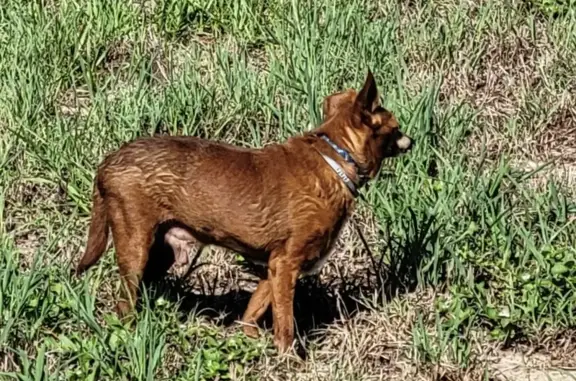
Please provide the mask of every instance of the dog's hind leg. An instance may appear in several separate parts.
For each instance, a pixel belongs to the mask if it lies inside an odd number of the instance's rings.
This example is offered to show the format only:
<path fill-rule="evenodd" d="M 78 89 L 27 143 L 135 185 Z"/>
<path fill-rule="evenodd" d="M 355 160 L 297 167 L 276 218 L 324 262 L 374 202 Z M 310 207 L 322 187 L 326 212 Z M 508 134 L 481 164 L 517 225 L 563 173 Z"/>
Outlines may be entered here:
<path fill-rule="evenodd" d="M 242 318 L 243 330 L 246 335 L 253 338 L 258 338 L 258 333 L 257 322 L 267 310 L 271 303 L 271 291 L 270 282 L 266 279 L 260 281 L 250 300 L 246 310 Z"/>
<path fill-rule="evenodd" d="M 117 262 L 121 279 L 121 289 L 120 298 L 117 305 L 118 314 L 123 317 L 129 314 L 135 306 L 139 285 L 144 273 L 148 259 L 150 249 L 153 239 L 153 235 L 156 221 L 150 218 L 145 218 L 148 214 L 136 205 L 127 206 L 117 202 L 112 202 L 110 210 L 110 215 Z"/>

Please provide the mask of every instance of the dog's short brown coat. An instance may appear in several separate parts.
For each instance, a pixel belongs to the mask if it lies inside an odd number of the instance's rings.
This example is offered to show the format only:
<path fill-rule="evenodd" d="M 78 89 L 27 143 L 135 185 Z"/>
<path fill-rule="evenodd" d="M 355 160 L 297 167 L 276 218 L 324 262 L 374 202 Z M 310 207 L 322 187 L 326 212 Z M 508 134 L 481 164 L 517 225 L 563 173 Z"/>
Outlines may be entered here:
<path fill-rule="evenodd" d="M 166 233 L 165 239 L 174 249 L 177 263 L 187 262 L 186 246 L 193 241 L 226 247 L 242 254 L 249 260 L 268 264 L 268 276 L 261 280 L 249 303 L 243 318 L 245 332 L 252 336 L 258 335 L 256 324 L 268 307 L 272 305 L 275 346 L 282 352 L 292 345 L 294 335 L 293 316 L 293 300 L 295 285 L 299 274 L 314 271 L 325 259 L 354 203 L 352 193 L 321 155 L 325 155 L 335 160 L 353 181 L 358 181 L 358 169 L 372 178 L 377 174 L 383 159 L 408 149 L 413 141 L 399 131 L 397 122 L 392 114 L 379 106 L 376 84 L 370 71 L 361 92 L 350 90 L 328 96 L 323 103 L 324 121 L 318 128 L 280 144 L 273 144 L 260 149 L 247 149 L 192 137 L 155 137 L 138 139 L 127 144 L 109 155 L 98 168 L 93 193 L 93 207 L 86 251 L 77 268 L 78 275 L 97 262 L 106 249 L 109 227 L 112 232 L 118 266 L 125 288 L 118 305 L 119 314 L 125 315 L 132 309 L 158 225 L 173 221 L 180 224 Z M 323 134 L 352 155 L 359 168 L 343 160 L 327 142 L 318 137 Z"/>

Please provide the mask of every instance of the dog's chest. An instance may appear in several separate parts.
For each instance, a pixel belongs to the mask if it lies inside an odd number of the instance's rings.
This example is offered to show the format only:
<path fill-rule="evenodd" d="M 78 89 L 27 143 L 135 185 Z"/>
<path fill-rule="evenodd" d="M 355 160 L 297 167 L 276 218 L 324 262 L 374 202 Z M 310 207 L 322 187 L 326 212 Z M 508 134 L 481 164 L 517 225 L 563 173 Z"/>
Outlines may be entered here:
<path fill-rule="evenodd" d="M 343 226 L 347 218 L 347 213 L 344 212 L 337 221 L 334 227 L 324 238 L 322 248 L 318 254 L 305 259 L 301 266 L 301 274 L 304 276 L 308 276 L 317 274 L 327 262 L 333 250 L 333 248 L 340 235 Z"/>
<path fill-rule="evenodd" d="M 298 256 L 305 253 L 306 256 L 301 263 L 300 268 L 300 275 L 305 276 L 315 275 L 315 274 L 319 273 L 328 260 L 335 244 L 347 219 L 347 208 L 344 208 L 335 220 L 336 220 L 330 229 L 328 229 L 324 235 L 314 237 L 315 239 L 309 241 L 309 246 L 305 247 L 301 253 L 291 253 L 291 255 Z M 268 267 L 268 259 L 245 256 L 248 261 L 259 266 Z"/>

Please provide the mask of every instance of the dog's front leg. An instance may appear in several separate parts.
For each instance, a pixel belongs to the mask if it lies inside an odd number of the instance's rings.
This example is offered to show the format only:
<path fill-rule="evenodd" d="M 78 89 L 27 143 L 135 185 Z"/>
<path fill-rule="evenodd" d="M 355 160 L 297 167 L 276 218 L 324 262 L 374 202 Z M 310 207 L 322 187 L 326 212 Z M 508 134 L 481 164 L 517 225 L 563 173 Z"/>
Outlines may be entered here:
<path fill-rule="evenodd" d="M 268 279 L 270 282 L 274 332 L 274 343 L 279 352 L 285 352 L 291 347 L 294 337 L 294 328 L 293 305 L 295 287 L 300 268 L 301 260 L 292 253 L 282 250 L 272 254 L 269 264 L 268 275 Z"/>
<path fill-rule="evenodd" d="M 271 302 L 271 290 L 270 281 L 267 279 L 262 279 L 259 283 L 250 300 L 242 319 L 244 333 L 248 336 L 254 338 L 258 338 L 258 329 L 257 325 L 258 321 L 268 308 Z"/>

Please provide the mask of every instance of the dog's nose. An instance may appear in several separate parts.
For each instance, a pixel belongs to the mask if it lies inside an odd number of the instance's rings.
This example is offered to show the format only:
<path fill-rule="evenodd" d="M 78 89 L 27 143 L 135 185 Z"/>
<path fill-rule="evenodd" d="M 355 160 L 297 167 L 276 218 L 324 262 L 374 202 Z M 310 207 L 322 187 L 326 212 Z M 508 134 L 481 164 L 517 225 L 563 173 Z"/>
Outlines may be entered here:
<path fill-rule="evenodd" d="M 397 144 L 398 148 L 404 151 L 408 150 L 409 149 L 414 145 L 413 140 L 409 137 L 405 135 L 404 134 L 401 138 L 396 141 L 396 146 Z"/>

